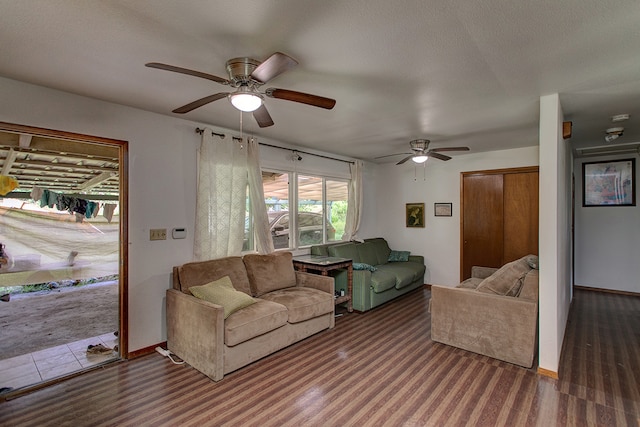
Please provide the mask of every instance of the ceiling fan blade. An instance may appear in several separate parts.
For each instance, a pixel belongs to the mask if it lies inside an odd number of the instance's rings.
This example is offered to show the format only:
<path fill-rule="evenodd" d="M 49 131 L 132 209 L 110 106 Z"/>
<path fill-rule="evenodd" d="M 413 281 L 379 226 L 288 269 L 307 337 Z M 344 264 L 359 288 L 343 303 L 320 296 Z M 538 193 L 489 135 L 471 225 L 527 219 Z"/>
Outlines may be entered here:
<path fill-rule="evenodd" d="M 277 51 L 264 61 L 251 73 L 251 77 L 259 82 L 264 83 L 274 78 L 284 72 L 294 67 L 299 63 L 296 60 L 285 54 Z"/>
<path fill-rule="evenodd" d="M 269 97 L 286 100 L 305 104 L 326 109 L 332 109 L 335 105 L 336 101 L 332 99 L 290 90 L 272 88 L 268 88 L 265 93 Z"/>
<path fill-rule="evenodd" d="M 440 148 L 435 148 L 428 151 L 434 152 L 453 151 L 468 151 L 470 150 L 469 147 L 444 147 Z"/>
<path fill-rule="evenodd" d="M 145 64 L 147 67 L 176 72 L 206 79 L 219 83 L 224 84 L 229 84 L 228 80 L 214 75 L 184 68 L 179 67 L 155 62 Z"/>
<path fill-rule="evenodd" d="M 214 101 L 227 97 L 228 93 L 217 93 L 197 100 L 178 108 L 173 110 L 174 113 L 183 114 L 191 111 L 195 109 L 203 106 Z"/>
<path fill-rule="evenodd" d="M 427 155 L 430 157 L 436 158 L 440 160 L 446 161 L 451 159 L 451 157 L 441 154 L 438 153 L 431 150 L 427 152 Z"/>
<path fill-rule="evenodd" d="M 274 125 L 274 123 L 267 109 L 264 104 L 253 112 L 253 116 L 260 128 L 268 127 Z"/>
<path fill-rule="evenodd" d="M 396 156 L 400 155 L 404 155 L 413 154 L 411 153 L 397 153 L 393 154 L 387 155 L 375 157 L 374 159 L 381 159 L 383 158 Z"/>
<path fill-rule="evenodd" d="M 410 159 L 414 157 L 414 154 L 412 154 L 408 156 L 399 161 L 396 165 L 400 165 L 405 163 L 406 162 Z"/>

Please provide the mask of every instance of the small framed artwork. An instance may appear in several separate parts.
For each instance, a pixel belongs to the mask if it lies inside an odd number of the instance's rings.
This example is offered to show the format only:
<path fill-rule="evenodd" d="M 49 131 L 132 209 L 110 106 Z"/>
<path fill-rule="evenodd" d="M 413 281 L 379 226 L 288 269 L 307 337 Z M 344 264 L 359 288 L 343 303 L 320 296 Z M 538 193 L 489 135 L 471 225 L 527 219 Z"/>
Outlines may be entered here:
<path fill-rule="evenodd" d="M 452 203 L 434 203 L 434 210 L 435 216 L 452 216 Z"/>
<path fill-rule="evenodd" d="M 406 227 L 425 227 L 425 203 L 406 203 Z"/>
<path fill-rule="evenodd" d="M 583 180 L 583 207 L 604 206 L 636 206 L 635 187 L 635 157 L 630 159 L 616 160 L 601 162 L 588 162 L 582 164 Z"/>

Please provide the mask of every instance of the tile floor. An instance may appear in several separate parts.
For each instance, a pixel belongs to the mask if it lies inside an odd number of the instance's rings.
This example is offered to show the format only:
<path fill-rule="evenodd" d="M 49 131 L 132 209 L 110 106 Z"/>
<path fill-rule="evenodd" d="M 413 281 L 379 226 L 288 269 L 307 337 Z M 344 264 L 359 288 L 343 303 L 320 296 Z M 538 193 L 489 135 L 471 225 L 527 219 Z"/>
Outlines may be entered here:
<path fill-rule="evenodd" d="M 3 360 L 0 360 L 0 388 L 8 387 L 16 389 L 35 384 L 71 373 L 118 358 L 118 353 L 103 355 L 86 354 L 87 346 L 101 344 L 111 348 L 118 344 L 118 338 L 111 333 L 96 337 L 90 338 Z"/>

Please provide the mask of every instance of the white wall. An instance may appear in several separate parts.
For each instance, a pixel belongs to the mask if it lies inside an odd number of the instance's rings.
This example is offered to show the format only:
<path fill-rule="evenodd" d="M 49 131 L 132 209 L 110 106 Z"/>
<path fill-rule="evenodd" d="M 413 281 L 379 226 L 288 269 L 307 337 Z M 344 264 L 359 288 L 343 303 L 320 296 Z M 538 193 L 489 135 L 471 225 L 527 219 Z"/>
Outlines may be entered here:
<path fill-rule="evenodd" d="M 525 148 L 459 155 L 446 162 L 434 159 L 427 160 L 426 166 L 416 166 L 410 161 L 402 165 L 388 164 L 376 166 L 368 165 L 375 169 L 374 190 L 373 194 L 365 192 L 365 200 L 369 204 L 365 210 L 365 217 L 369 218 L 372 200 L 375 200 L 375 223 L 367 222 L 367 226 L 362 228 L 361 237 L 383 236 L 394 250 L 409 250 L 413 253 L 423 255 L 430 274 L 425 279 L 427 283 L 452 286 L 460 283 L 460 200 L 461 172 L 530 166 L 538 165 L 538 152 L 537 141 L 531 141 L 533 146 Z M 425 203 L 425 228 L 407 228 L 405 222 L 405 203 Z M 453 203 L 453 217 L 434 217 L 434 205 L 437 202 Z"/>
<path fill-rule="evenodd" d="M 562 344 L 572 296 L 570 220 L 571 208 L 571 167 L 570 144 L 562 138 L 563 115 L 558 94 L 544 96 L 540 97 L 540 161 L 539 234 L 540 277 L 539 294 L 539 368 L 544 371 L 557 374 Z"/>
<path fill-rule="evenodd" d="M 0 77 L 0 121 L 128 141 L 129 145 L 129 321 L 129 352 L 144 348 L 166 340 L 165 313 L 165 291 L 170 285 L 172 267 L 192 260 L 196 193 L 196 154 L 201 136 L 195 133 L 195 128 L 203 124 L 163 115 L 156 114 L 7 79 Z M 329 165 L 326 160 L 305 156 L 304 165 L 310 170 L 328 168 L 335 177 L 348 177 L 348 164 L 334 161 Z M 149 228 L 166 228 L 170 230 L 175 227 L 187 227 L 189 237 L 183 240 L 149 241 Z M 291 166 L 287 151 L 264 148 L 264 154 L 274 166 Z M 238 132 L 214 128 L 227 134 L 227 140 Z"/>
<path fill-rule="evenodd" d="M 636 167 L 640 166 L 640 157 L 636 154 L 624 154 L 575 159 L 575 186 L 576 190 L 575 205 L 575 274 L 574 279 L 575 285 L 640 293 L 640 230 L 640 206 L 593 207 L 582 207 L 582 162 L 589 162 L 636 158 Z"/>

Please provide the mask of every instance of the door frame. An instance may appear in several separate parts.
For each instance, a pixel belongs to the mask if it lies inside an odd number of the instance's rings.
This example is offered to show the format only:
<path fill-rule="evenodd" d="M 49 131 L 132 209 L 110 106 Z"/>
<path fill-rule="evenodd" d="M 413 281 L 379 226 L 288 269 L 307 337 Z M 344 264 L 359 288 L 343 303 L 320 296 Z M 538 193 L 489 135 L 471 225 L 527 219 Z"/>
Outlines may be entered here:
<path fill-rule="evenodd" d="M 481 175 L 495 175 L 499 174 L 501 175 L 519 173 L 524 173 L 539 172 L 539 165 L 533 166 L 526 166 L 511 168 L 504 168 L 496 169 L 461 172 L 460 177 L 460 240 L 459 245 L 460 253 L 459 257 L 460 263 L 459 268 L 461 281 L 463 280 L 464 272 L 464 237 L 464 178 L 468 176 Z"/>
<path fill-rule="evenodd" d="M 120 219 L 119 242 L 119 332 L 119 351 L 121 359 L 126 359 L 130 357 L 128 349 L 128 229 L 128 141 L 114 139 L 37 127 L 10 123 L 0 122 L 0 131 L 66 140 L 75 142 L 116 146 L 119 154 L 119 202 Z"/>

